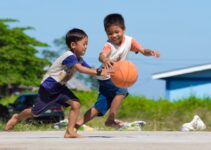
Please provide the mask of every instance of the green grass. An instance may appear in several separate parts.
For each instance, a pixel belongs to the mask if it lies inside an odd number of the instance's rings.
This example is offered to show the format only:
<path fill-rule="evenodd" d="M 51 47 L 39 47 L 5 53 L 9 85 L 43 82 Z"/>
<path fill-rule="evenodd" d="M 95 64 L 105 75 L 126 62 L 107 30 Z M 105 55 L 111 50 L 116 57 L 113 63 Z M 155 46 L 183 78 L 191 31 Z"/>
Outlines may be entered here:
<path fill-rule="evenodd" d="M 193 96 L 186 99 L 182 99 L 178 101 L 172 102 L 168 100 L 164 99 L 155 100 L 151 99 L 147 99 L 146 97 L 134 96 L 128 96 L 124 101 L 118 112 L 117 118 L 121 120 L 128 121 L 128 122 L 138 120 L 143 120 L 147 123 L 143 130 L 150 131 L 178 131 L 183 123 L 191 121 L 195 114 L 199 115 L 205 123 L 207 127 L 206 131 L 211 131 L 211 98 L 200 99 Z M 93 106 L 97 98 L 97 92 L 87 92 L 75 91 L 74 93 L 80 98 L 81 102 L 80 118 L 84 114 L 87 109 Z M 52 126 L 52 124 L 40 124 L 28 123 L 22 122 L 16 126 L 15 130 L 19 131 L 22 130 L 26 131 L 29 130 L 56 130 Z M 103 125 L 106 119 L 107 115 L 103 117 L 97 117 L 88 123 L 87 125 L 99 130 L 114 130 Z M 10 102 L 14 101 L 16 97 L 14 95 L 13 97 L 9 97 L 2 100 L 1 101 L 2 104 L 6 105 Z M 5 123 L 2 122 L 0 125 L 0 129 L 4 129 Z M 66 108 L 65 111 L 66 116 L 68 115 L 70 108 Z"/>

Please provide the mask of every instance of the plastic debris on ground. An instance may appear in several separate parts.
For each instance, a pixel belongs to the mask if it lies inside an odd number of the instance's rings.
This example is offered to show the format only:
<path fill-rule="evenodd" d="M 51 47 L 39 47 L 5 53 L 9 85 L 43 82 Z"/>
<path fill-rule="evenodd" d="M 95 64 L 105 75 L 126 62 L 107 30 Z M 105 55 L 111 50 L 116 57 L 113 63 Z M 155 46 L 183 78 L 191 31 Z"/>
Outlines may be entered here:
<path fill-rule="evenodd" d="M 146 122 L 141 120 L 139 121 L 134 121 L 129 123 L 127 122 L 123 123 L 122 127 L 118 130 L 123 131 L 141 131 L 146 124 Z"/>
<path fill-rule="evenodd" d="M 65 120 L 61 120 L 61 121 L 54 124 L 53 127 L 56 129 L 66 128 L 68 124 L 68 119 L 63 119 Z M 91 127 L 86 125 L 82 125 L 79 129 L 79 130 L 84 131 L 94 131 L 95 129 Z"/>
<path fill-rule="evenodd" d="M 192 121 L 188 123 L 184 123 L 181 128 L 181 131 L 185 132 L 190 131 L 200 131 L 206 129 L 206 125 L 205 124 L 198 115 L 195 115 L 192 120 Z"/>

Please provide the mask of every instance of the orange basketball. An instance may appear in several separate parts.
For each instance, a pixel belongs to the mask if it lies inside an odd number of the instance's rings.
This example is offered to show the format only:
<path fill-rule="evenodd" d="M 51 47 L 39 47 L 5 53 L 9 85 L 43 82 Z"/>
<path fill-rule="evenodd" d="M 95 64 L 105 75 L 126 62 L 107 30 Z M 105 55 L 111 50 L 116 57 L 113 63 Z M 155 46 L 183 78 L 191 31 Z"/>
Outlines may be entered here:
<path fill-rule="evenodd" d="M 113 65 L 113 71 L 115 72 L 111 73 L 111 79 L 114 84 L 118 87 L 122 88 L 126 88 L 131 86 L 135 83 L 138 78 L 138 70 L 137 70 L 135 65 L 131 62 L 126 60 L 122 60 L 117 62 Z"/>

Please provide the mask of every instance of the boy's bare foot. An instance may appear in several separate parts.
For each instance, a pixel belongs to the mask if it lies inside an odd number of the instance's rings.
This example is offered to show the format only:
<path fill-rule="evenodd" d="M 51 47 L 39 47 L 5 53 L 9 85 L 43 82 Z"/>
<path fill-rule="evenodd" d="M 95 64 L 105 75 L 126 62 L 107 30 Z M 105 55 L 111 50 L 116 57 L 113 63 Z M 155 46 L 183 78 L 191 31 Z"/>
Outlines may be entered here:
<path fill-rule="evenodd" d="M 107 120 L 105 123 L 106 126 L 111 127 L 118 129 L 122 127 L 123 123 L 122 121 L 117 120 L 113 121 L 115 120 Z"/>
<path fill-rule="evenodd" d="M 18 114 L 14 114 L 11 118 L 7 123 L 5 129 L 5 131 L 9 131 L 13 130 L 14 126 L 18 123 Z"/>
<path fill-rule="evenodd" d="M 66 131 L 65 136 L 64 134 L 64 138 L 81 138 L 83 137 L 79 134 L 75 132 L 71 133 L 70 133 Z"/>

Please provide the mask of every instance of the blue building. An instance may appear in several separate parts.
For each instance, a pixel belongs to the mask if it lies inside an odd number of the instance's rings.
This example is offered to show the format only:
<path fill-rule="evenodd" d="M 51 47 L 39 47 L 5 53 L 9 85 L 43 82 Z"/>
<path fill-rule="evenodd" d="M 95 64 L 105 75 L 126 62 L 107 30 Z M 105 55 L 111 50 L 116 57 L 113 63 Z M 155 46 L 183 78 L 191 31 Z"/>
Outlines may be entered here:
<path fill-rule="evenodd" d="M 152 78 L 154 79 L 158 79 L 165 80 L 166 82 L 166 98 L 172 101 L 177 100 L 182 98 L 186 98 L 190 96 L 195 96 L 200 98 L 207 97 L 211 97 L 211 64 L 203 64 L 205 65 L 201 65 L 184 68 L 165 72 L 153 74 Z"/>

